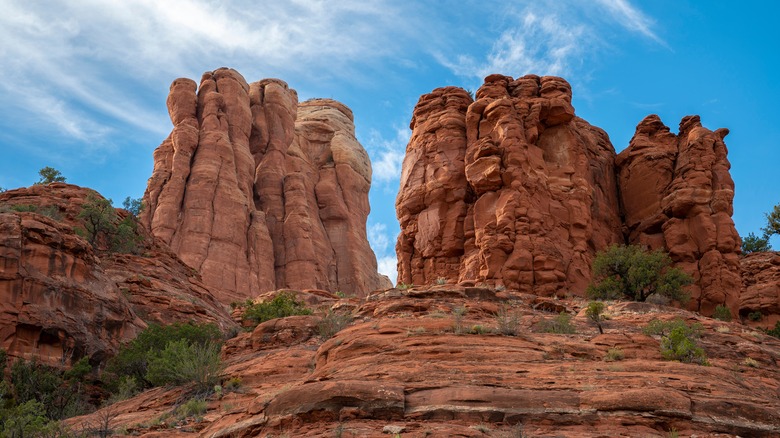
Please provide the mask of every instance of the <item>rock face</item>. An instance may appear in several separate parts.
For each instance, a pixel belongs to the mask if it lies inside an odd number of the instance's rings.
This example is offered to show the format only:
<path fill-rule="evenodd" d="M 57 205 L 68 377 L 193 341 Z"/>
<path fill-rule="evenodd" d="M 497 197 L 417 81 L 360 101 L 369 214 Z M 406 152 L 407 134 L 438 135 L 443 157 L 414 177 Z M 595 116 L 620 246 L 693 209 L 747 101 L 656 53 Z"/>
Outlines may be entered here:
<path fill-rule="evenodd" d="M 384 437 L 397 433 L 410 437 L 555 436 L 578 437 L 632 436 L 663 436 L 673 429 L 681 436 L 730 436 L 775 437 L 780 433 L 780 371 L 776 365 L 780 354 L 780 340 L 745 328 L 737 322 L 725 323 L 680 309 L 646 303 L 609 303 L 603 335 L 587 317 L 583 300 L 558 300 L 480 287 L 436 286 L 375 292 L 363 300 L 327 300 L 312 316 L 294 316 L 261 324 L 253 333 L 243 333 L 228 341 L 223 351 L 227 376 L 241 378 L 241 390 L 212 396 L 201 419 L 184 419 L 173 429 L 177 417 L 171 414 L 187 389 L 154 389 L 112 406 L 112 427 L 126 428 L 128 434 L 146 436 L 254 437 L 284 434 L 305 437 Z M 660 337 L 646 335 L 641 331 L 652 319 L 669 320 L 677 318 L 703 325 L 699 344 L 707 354 L 710 367 L 661 359 Z M 323 318 L 328 309 L 352 315 L 354 322 L 327 341 L 310 335 L 315 318 Z M 577 334 L 544 333 L 536 329 L 540 322 L 553 319 L 558 314 L 543 309 L 557 306 L 570 313 Z M 502 308 L 515 320 L 516 336 L 500 336 L 495 315 Z M 67 421 L 70 425 L 94 424 L 107 410 Z"/>
<path fill-rule="evenodd" d="M 777 321 L 780 321 L 780 253 L 772 251 L 748 254 L 739 261 L 742 271 L 743 291 L 740 297 L 739 310 L 740 316 L 744 318 L 753 313 L 759 312 L 763 315 L 760 322 L 755 323 L 768 328 L 773 328 Z M 745 318 L 744 322 L 750 322 L 750 318 Z"/>
<path fill-rule="evenodd" d="M 401 229 L 397 244 L 399 282 L 430 285 L 440 277 L 455 281 L 479 281 L 543 295 L 551 295 L 563 289 L 582 294 L 590 278 L 590 265 L 596 251 L 623 240 L 614 170 L 615 153 L 606 133 L 574 115 L 569 84 L 559 77 L 525 76 L 517 79 L 491 74 L 477 93 L 474 103 L 464 90 L 453 87 L 441 88 L 421 97 L 415 109 L 411 125 L 413 132 L 407 149 L 396 207 Z"/>
<path fill-rule="evenodd" d="M 365 224 L 369 209 L 367 196 L 371 180 L 371 167 L 366 152 L 355 138 L 352 112 L 345 106 L 330 99 L 316 99 L 299 104 L 296 92 L 280 80 L 268 79 L 248 84 L 238 72 L 225 68 L 204 74 L 199 87 L 190 79 L 179 79 L 173 82 L 168 100 L 169 113 L 174 126 L 170 136 L 156 149 L 154 170 L 144 197 L 147 208 L 142 220 L 150 231 L 169 245 L 181 259 L 202 274 L 203 280 L 223 302 L 241 300 L 261 292 L 283 288 L 313 288 L 359 294 L 390 285 L 389 279 L 377 274 L 376 259 L 367 242 Z"/>
<path fill-rule="evenodd" d="M 675 263 L 694 277 L 696 283 L 689 289 L 693 298 L 689 307 L 710 315 L 717 305 L 727 305 L 735 315 L 739 307 L 741 283 L 739 256 L 741 241 L 731 218 L 733 210 L 734 183 L 730 176 L 726 147 L 722 139 L 729 133 L 725 128 L 714 132 L 702 127 L 698 116 L 687 116 L 681 121 L 678 135 L 672 134 L 656 115 L 650 115 L 639 124 L 629 146 L 617 156 L 616 162 L 618 169 L 621 202 L 628 242 L 667 250 Z"/>
<path fill-rule="evenodd" d="M 591 263 L 596 252 L 616 243 L 639 244 L 668 251 L 675 263 L 695 278 L 690 307 L 710 315 L 717 305 L 725 305 L 737 314 L 741 284 L 739 261 L 740 240 L 732 221 L 734 185 L 729 173 L 724 128 L 713 132 L 701 126 L 698 116 L 685 117 L 676 136 L 654 115 L 640 122 L 628 148 L 616 156 L 607 134 L 574 115 L 569 84 L 559 77 L 524 76 L 518 79 L 492 74 L 478 91 L 474 102 L 464 90 L 453 87 L 441 88 L 421 97 L 415 109 L 396 207 L 401 229 L 397 244 L 399 282 L 432 285 L 439 277 L 454 282 L 497 284 L 542 296 L 557 293 L 583 294 L 591 276 Z"/>
<path fill-rule="evenodd" d="M 192 271 L 152 239 L 147 239 L 148 247 L 144 256 L 124 254 L 96 254 L 86 240 L 74 233 L 74 226 L 78 225 L 77 215 L 88 196 L 97 194 L 91 190 L 63 183 L 57 183 L 0 193 L 0 345 L 11 357 L 34 358 L 51 365 L 66 365 L 87 355 L 94 365 L 112 355 L 120 343 L 131 339 L 151 322 L 167 324 L 178 321 L 213 322 L 225 330 L 235 325 L 222 305 L 213 299 Z"/>

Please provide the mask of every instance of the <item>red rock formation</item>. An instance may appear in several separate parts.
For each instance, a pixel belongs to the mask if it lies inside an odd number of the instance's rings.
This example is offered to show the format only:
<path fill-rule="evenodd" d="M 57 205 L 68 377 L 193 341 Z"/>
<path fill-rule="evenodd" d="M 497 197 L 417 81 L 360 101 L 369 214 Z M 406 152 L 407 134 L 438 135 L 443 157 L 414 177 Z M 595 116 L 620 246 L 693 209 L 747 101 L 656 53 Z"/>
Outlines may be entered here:
<path fill-rule="evenodd" d="M 729 130 L 721 129 L 714 132 L 702 127 L 698 116 L 687 116 L 681 121 L 679 135 L 672 134 L 656 115 L 650 115 L 640 123 L 629 146 L 617 156 L 621 202 L 629 243 L 644 244 L 652 249 L 663 248 L 669 252 L 674 262 L 694 277 L 696 283 L 690 289 L 693 299 L 688 307 L 710 315 L 717 305 L 727 305 L 735 315 L 739 307 L 741 283 L 739 262 L 740 240 L 731 217 L 733 210 L 734 183 L 730 177 L 726 146 L 723 141 Z"/>
<path fill-rule="evenodd" d="M 491 74 L 477 93 L 474 103 L 464 90 L 452 87 L 441 88 L 421 97 L 415 109 L 411 125 L 413 131 L 404 162 L 400 189 L 396 203 L 401 230 L 397 243 L 399 282 L 429 285 L 441 277 L 454 281 L 474 281 L 498 284 L 541 295 L 551 295 L 562 290 L 582 294 L 590 278 L 590 265 L 595 252 L 613 243 L 622 242 L 614 167 L 614 149 L 603 131 L 574 116 L 569 83 L 560 78 L 527 75 L 518 79 Z"/>
<path fill-rule="evenodd" d="M 150 231 L 168 244 L 179 257 L 202 274 L 203 280 L 223 302 L 239 300 L 279 288 L 315 288 L 359 294 L 390 285 L 388 279 L 376 273 L 376 259 L 367 242 L 365 224 L 369 209 L 367 196 L 371 179 L 371 169 L 367 154 L 355 138 L 352 112 L 345 106 L 330 99 L 316 99 L 299 104 L 296 92 L 280 80 L 268 79 L 248 84 L 238 72 L 225 68 L 204 74 L 199 89 L 192 80 L 180 79 L 173 82 L 168 100 L 168 109 L 175 128 L 155 152 L 155 167 L 143 200 L 148 207 L 142 219 Z"/>
<path fill-rule="evenodd" d="M 612 303 L 606 310 L 611 316 L 602 335 L 585 314 L 582 300 L 552 300 L 508 291 L 498 292 L 487 288 L 440 286 L 425 289 L 391 290 L 373 293 L 352 312 L 355 322 L 327 341 L 309 336 L 314 318 L 322 317 L 325 308 L 308 317 L 296 316 L 268 322 L 228 341 L 224 351 L 227 376 L 241 378 L 241 390 L 212 396 L 201 419 L 184 419 L 173 429 L 177 417 L 171 414 L 187 389 L 154 389 L 112 406 L 114 428 L 126 428 L 129 434 L 145 436 L 180 433 L 184 436 L 239 437 L 282 435 L 309 437 L 380 437 L 401 431 L 404 437 L 553 436 L 580 437 L 631 436 L 662 436 L 675 429 L 682 436 L 728 436 L 775 437 L 780 433 L 780 371 L 775 363 L 780 352 L 779 339 L 744 330 L 738 322 L 724 323 L 683 310 L 646 303 Z M 699 343 L 709 357 L 710 367 L 662 360 L 659 337 L 646 336 L 641 330 L 653 319 L 668 320 L 678 318 L 704 326 Z M 570 312 L 577 334 L 564 335 L 538 332 L 534 326 L 557 315 L 540 309 L 539 300 L 557 304 Z M 497 335 L 495 312 L 502 307 L 517 316 L 517 336 Z M 72 425 L 94 422 L 108 411 L 104 410 L 86 417 L 67 420 Z M 619 361 L 605 362 L 609 350 L 619 348 L 625 356 Z M 468 309 L 457 323 L 455 308 Z"/>
<path fill-rule="evenodd" d="M 66 365 L 87 355 L 94 364 L 112 355 L 120 343 L 131 339 L 151 322 L 167 324 L 178 321 L 215 322 L 224 330 L 235 326 L 221 303 L 216 302 L 189 268 L 152 239 L 148 239 L 144 256 L 96 253 L 88 243 L 74 232 L 74 226 L 80 225 L 77 216 L 88 196 L 97 195 L 94 191 L 63 183 L 55 183 L 0 193 L 0 344 L 12 357 L 35 358 L 50 365 Z M 18 212 L 12 206 L 32 212 Z"/>
<path fill-rule="evenodd" d="M 745 322 L 750 322 L 748 315 L 755 312 L 759 312 L 764 316 L 756 323 L 766 328 L 773 328 L 776 322 L 780 320 L 780 253 L 772 251 L 773 252 L 761 252 L 748 254 L 740 259 L 740 264 L 742 272 L 743 290 L 740 296 L 739 313 Z"/>

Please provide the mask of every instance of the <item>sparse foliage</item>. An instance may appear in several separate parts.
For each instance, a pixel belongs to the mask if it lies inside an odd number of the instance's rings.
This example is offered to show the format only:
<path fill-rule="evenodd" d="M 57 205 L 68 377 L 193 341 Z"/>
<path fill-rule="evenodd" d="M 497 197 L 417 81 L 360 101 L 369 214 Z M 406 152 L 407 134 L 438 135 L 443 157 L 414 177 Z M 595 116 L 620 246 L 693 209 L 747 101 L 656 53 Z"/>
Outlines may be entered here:
<path fill-rule="evenodd" d="M 648 335 L 661 335 L 661 353 L 664 359 L 703 365 L 707 365 L 707 360 L 706 355 L 703 349 L 697 345 L 697 341 L 700 337 L 703 329 L 700 323 L 696 323 L 689 325 L 680 318 L 668 321 L 652 320 L 642 331 Z"/>
<path fill-rule="evenodd" d="M 66 178 L 62 175 L 60 171 L 48 166 L 47 166 L 37 171 L 40 177 L 39 181 L 33 184 L 38 185 L 49 184 L 55 182 L 65 182 Z"/>
<path fill-rule="evenodd" d="M 625 246 L 619 245 L 613 245 L 607 251 L 598 253 L 593 263 L 593 273 L 594 281 L 587 287 L 587 293 L 590 298 L 600 300 L 625 298 L 637 301 L 644 301 L 653 294 L 658 294 L 684 303 L 689 300 L 689 295 L 683 291 L 683 287 L 692 283 L 693 279 L 679 268 L 671 267 L 671 260 L 665 252 L 658 250 L 649 252 L 638 246 L 632 245 Z"/>
<path fill-rule="evenodd" d="M 467 307 L 459 306 L 452 309 L 453 316 L 453 329 L 454 333 L 458 334 L 462 334 L 464 332 L 463 321 L 465 316 L 468 311 Z"/>
<path fill-rule="evenodd" d="M 742 244 L 741 249 L 743 254 L 747 254 L 755 252 L 762 252 L 769 251 L 772 249 L 769 243 L 769 237 L 766 235 L 760 236 L 760 237 L 751 232 L 746 236 L 742 238 Z"/>
<path fill-rule="evenodd" d="M 210 341 L 203 344 L 190 342 L 185 339 L 168 342 L 163 350 L 158 353 L 149 356 L 146 376 L 146 380 L 154 386 L 161 386 L 172 385 L 177 386 L 193 384 L 196 391 L 205 393 L 219 383 L 223 367 L 220 354 L 222 343 Z"/>
<path fill-rule="evenodd" d="M 603 302 L 595 301 L 589 302 L 587 307 L 586 312 L 587 317 L 593 321 L 597 325 L 600 334 L 604 334 L 602 324 L 604 320 L 604 316 L 603 314 L 605 306 Z"/>
<path fill-rule="evenodd" d="M 623 350 L 617 347 L 609 348 L 604 358 L 604 361 L 608 362 L 619 361 L 623 360 L 625 357 Z"/>
<path fill-rule="evenodd" d="M 138 198 L 132 198 L 129 196 L 125 198 L 122 204 L 124 209 L 126 210 L 134 216 L 138 217 L 144 207 L 142 199 Z"/>
<path fill-rule="evenodd" d="M 313 314 L 311 310 L 307 308 L 303 302 L 297 300 L 294 293 L 285 291 L 278 294 L 271 301 L 260 303 L 251 303 L 250 301 L 244 311 L 243 318 L 251 321 L 257 324 L 273 319 L 296 315 L 308 315 Z"/>
<path fill-rule="evenodd" d="M 538 330 L 545 333 L 566 334 L 572 334 L 576 333 L 576 329 L 571 323 L 571 316 L 568 312 L 562 312 L 554 318 L 543 321 L 538 325 Z"/>
<path fill-rule="evenodd" d="M 112 205 L 112 201 L 95 195 L 90 195 L 86 203 L 84 203 L 78 217 L 83 224 L 83 228 L 77 228 L 77 233 L 81 234 L 94 248 L 123 253 L 137 253 L 144 239 L 138 232 L 135 216 L 129 216 L 120 221 L 116 211 Z"/>
<path fill-rule="evenodd" d="M 767 330 L 766 333 L 771 336 L 778 338 L 780 338 L 780 321 L 776 322 L 775 327 L 772 329 Z"/>
<path fill-rule="evenodd" d="M 497 327 L 497 331 L 502 334 L 508 336 L 517 336 L 520 319 L 519 314 L 506 305 L 502 305 L 499 309 L 495 316 Z"/>
<path fill-rule="evenodd" d="M 130 343 L 121 347 L 116 356 L 110 360 L 107 366 L 107 373 L 117 376 L 127 376 L 133 378 L 139 389 L 153 386 L 152 382 L 147 379 L 148 368 L 151 360 L 158 355 L 171 343 L 181 341 L 190 346 L 194 345 L 203 346 L 210 344 L 217 344 L 222 340 L 222 335 L 215 324 L 204 324 L 200 325 L 176 323 L 164 326 L 152 324 L 143 331 Z M 115 394 L 123 391 L 121 387 L 122 379 L 116 378 L 112 389 Z M 125 386 L 130 384 L 126 381 Z"/>
<path fill-rule="evenodd" d="M 713 314 L 713 318 L 723 321 L 728 322 L 732 320 L 732 315 L 730 310 L 727 306 L 723 305 L 718 305 L 715 309 Z"/>
<path fill-rule="evenodd" d="M 770 213 L 765 214 L 767 224 L 762 230 L 764 233 L 764 237 L 768 239 L 771 235 L 780 234 L 780 204 L 775 205 Z"/>
<path fill-rule="evenodd" d="M 317 333 L 321 339 L 329 339 L 348 326 L 352 319 L 350 315 L 339 313 L 329 309 L 317 325 Z"/>

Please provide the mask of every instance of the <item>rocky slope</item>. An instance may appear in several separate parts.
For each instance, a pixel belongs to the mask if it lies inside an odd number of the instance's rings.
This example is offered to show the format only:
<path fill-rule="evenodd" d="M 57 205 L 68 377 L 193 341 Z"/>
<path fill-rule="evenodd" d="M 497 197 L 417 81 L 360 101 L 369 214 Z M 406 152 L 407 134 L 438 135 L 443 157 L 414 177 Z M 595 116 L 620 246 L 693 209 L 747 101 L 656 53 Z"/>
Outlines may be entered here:
<path fill-rule="evenodd" d="M 432 284 L 441 278 L 451 281 L 500 285 L 543 296 L 566 293 L 582 295 L 590 279 L 590 266 L 596 252 L 616 243 L 638 243 L 670 252 L 675 262 L 695 278 L 690 308 L 710 314 L 717 305 L 726 305 L 737 314 L 741 282 L 738 258 L 740 240 L 731 218 L 734 187 L 723 141 L 728 130 L 710 131 L 702 127 L 697 116 L 683 119 L 679 135 L 671 134 L 655 115 L 641 121 L 629 147 L 617 156 L 605 132 L 575 116 L 570 85 L 563 78 L 527 75 L 517 79 L 491 74 L 477 92 L 474 102 L 464 90 L 454 87 L 441 88 L 421 97 L 415 109 L 396 206 L 401 229 L 397 244 L 399 281 L 410 284 Z"/>
<path fill-rule="evenodd" d="M 174 126 L 170 136 L 156 149 L 154 170 L 143 199 L 148 208 L 141 218 L 147 228 L 169 246 L 183 261 L 197 270 L 218 299 L 225 303 L 252 297 L 258 293 L 284 287 L 315 288 L 359 294 L 391 285 L 389 280 L 377 273 L 375 256 L 367 242 L 365 224 L 369 211 L 368 196 L 371 180 L 371 167 L 367 154 L 355 138 L 352 113 L 346 106 L 327 98 L 299 103 L 296 92 L 281 80 L 267 79 L 249 84 L 237 71 L 223 68 L 203 75 L 199 87 L 190 79 L 178 79 L 172 83 L 167 106 Z"/>
<path fill-rule="evenodd" d="M 645 303 L 608 303 L 604 335 L 585 317 L 582 300 L 554 300 L 526 294 L 474 287 L 437 286 L 420 289 L 378 291 L 361 300 L 339 300 L 316 297 L 320 311 L 313 316 L 296 316 L 268 322 L 229 341 L 223 351 L 227 366 L 225 378 L 241 378 L 239 390 L 211 396 L 202 418 L 178 418 L 171 412 L 189 397 L 181 390 L 154 389 L 92 415 L 69 420 L 73 426 L 89 424 L 110 413 L 112 428 L 141 436 L 265 437 L 278 436 L 325 437 L 378 437 L 399 432 L 403 437 L 560 436 L 575 437 L 666 436 L 675 431 L 681 436 L 715 437 L 734 436 L 768 437 L 780 434 L 780 373 L 776 364 L 780 356 L 780 341 L 737 323 L 724 323 L 682 310 Z M 642 334 L 642 328 L 654 319 L 669 320 L 677 318 L 704 326 L 700 342 L 709 359 L 709 366 L 661 360 L 659 337 Z M 353 316 L 354 323 L 327 340 L 317 339 L 316 323 L 328 307 Z M 576 334 L 541 333 L 538 325 L 555 317 L 559 311 L 572 312 Z M 517 316 L 516 336 L 498 334 L 497 312 Z M 620 349 L 624 357 L 611 356 L 609 349 Z"/>
<path fill-rule="evenodd" d="M 222 304 L 217 302 L 201 282 L 198 276 L 163 245 L 147 235 L 143 255 L 97 253 L 86 240 L 75 233 L 73 228 L 80 225 L 77 217 L 88 197 L 98 195 L 94 191 L 69 184 L 53 183 L 8 191 L 0 194 L 0 326 L 0 345 L 11 357 L 36 358 L 46 364 L 63 366 L 88 355 L 94 366 L 113 355 L 120 342 L 132 339 L 150 322 L 169 324 L 177 321 L 212 322 L 227 330 L 235 326 Z"/>

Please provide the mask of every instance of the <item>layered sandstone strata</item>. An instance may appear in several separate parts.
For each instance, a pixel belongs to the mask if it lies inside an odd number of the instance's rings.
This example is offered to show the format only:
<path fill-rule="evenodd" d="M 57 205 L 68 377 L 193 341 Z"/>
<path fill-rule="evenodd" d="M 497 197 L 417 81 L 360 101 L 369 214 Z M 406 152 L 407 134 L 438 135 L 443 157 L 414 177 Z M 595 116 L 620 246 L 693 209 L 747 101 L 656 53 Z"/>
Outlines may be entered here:
<path fill-rule="evenodd" d="M 367 242 L 365 224 L 369 210 L 368 195 L 371 179 L 371 167 L 366 153 L 355 137 L 352 113 L 346 106 L 330 99 L 315 99 L 299 104 L 297 93 L 281 80 L 267 79 L 249 84 L 235 70 L 223 68 L 204 74 L 199 87 L 190 79 L 178 79 L 172 83 L 167 106 L 174 126 L 170 135 L 154 152 L 155 164 L 144 198 L 147 208 L 142 220 L 150 231 L 169 245 L 182 260 L 202 274 L 203 280 L 223 302 L 239 300 L 279 288 L 313 288 L 359 294 L 391 285 L 387 278 L 378 274 L 375 256 Z"/>

